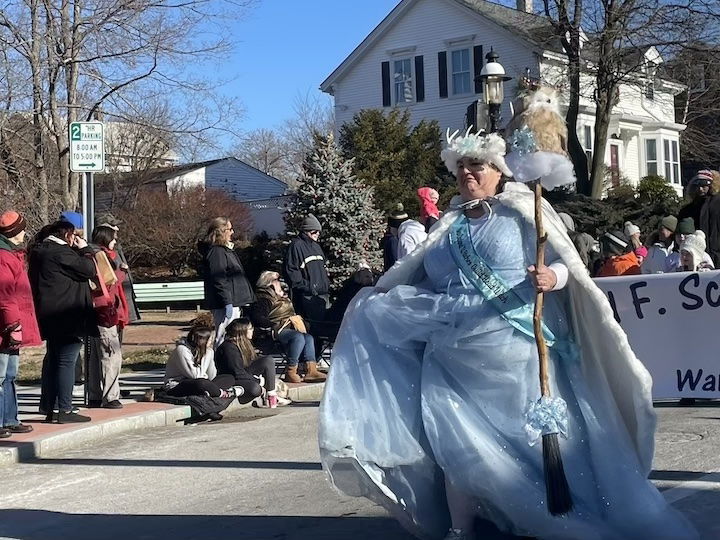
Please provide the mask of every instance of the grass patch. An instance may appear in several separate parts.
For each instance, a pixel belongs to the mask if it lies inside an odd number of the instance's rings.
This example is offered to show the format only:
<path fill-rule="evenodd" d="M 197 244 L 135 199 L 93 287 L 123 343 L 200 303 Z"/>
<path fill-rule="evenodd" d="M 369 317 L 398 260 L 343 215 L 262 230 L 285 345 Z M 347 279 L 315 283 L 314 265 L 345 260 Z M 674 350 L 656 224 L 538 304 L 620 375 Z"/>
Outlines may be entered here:
<path fill-rule="evenodd" d="M 141 371 L 146 371 L 160 369 L 165 367 L 169 354 L 167 350 L 163 348 L 155 348 L 146 350 L 138 351 L 133 352 L 124 357 L 122 369 L 122 372 Z"/>
<path fill-rule="evenodd" d="M 161 369 L 165 367 L 169 353 L 165 348 L 154 348 L 140 351 L 135 351 L 124 356 L 122 368 L 122 372 L 141 371 L 147 371 Z M 42 363 L 44 355 L 44 347 L 32 348 L 24 349 L 21 353 L 17 382 L 26 385 L 35 385 L 40 383 L 41 377 Z"/>

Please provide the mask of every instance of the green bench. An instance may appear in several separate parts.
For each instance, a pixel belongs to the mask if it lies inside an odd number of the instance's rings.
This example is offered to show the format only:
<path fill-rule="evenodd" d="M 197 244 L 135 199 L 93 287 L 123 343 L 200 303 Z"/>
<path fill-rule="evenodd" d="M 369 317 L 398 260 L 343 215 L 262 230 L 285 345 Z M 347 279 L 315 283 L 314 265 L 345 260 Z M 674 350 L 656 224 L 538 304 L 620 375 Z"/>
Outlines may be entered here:
<path fill-rule="evenodd" d="M 170 304 L 176 302 L 186 302 L 193 301 L 197 302 L 195 310 L 200 311 L 200 303 L 204 298 L 204 285 L 202 281 L 195 281 L 191 282 L 146 283 L 137 283 L 133 285 L 136 303 L 141 304 L 164 304 L 168 313 L 170 310 Z"/>

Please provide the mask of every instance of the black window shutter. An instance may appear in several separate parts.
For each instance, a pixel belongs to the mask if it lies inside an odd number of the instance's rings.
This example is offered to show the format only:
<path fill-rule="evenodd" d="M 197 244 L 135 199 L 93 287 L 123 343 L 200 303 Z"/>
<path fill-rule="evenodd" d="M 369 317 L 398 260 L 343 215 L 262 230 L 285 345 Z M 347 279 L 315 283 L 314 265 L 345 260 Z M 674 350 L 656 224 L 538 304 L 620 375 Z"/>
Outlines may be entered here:
<path fill-rule="evenodd" d="M 479 76 L 483 66 L 483 45 L 473 46 L 473 59 L 474 81 L 474 89 L 475 93 L 483 93 L 483 83 Z"/>
<path fill-rule="evenodd" d="M 447 66 L 447 54 L 444 50 L 438 53 L 438 65 L 439 87 L 439 98 L 447 98 L 448 96 Z"/>
<path fill-rule="evenodd" d="M 423 102 L 425 97 L 424 78 L 424 57 L 421 55 L 414 57 L 415 65 L 416 91 L 416 102 Z"/>
<path fill-rule="evenodd" d="M 391 106 L 391 100 L 390 77 L 390 70 L 389 63 L 390 62 L 386 61 L 381 63 L 382 79 L 382 91 L 383 107 L 387 107 Z"/>

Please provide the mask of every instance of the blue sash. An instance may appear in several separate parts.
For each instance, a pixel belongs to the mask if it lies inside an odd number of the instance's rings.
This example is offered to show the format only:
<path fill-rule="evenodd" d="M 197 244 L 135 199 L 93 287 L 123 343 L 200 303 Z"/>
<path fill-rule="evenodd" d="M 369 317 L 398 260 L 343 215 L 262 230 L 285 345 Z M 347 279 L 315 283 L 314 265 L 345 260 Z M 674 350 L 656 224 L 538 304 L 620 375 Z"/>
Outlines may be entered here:
<path fill-rule="evenodd" d="M 491 303 L 503 318 L 512 326 L 530 338 L 534 340 L 533 319 L 534 303 L 528 304 L 497 275 L 494 271 L 476 251 L 470 236 L 469 220 L 462 212 L 452 225 L 449 235 L 450 249 L 454 260 L 464 275 L 487 301 Z M 548 348 L 556 344 L 556 338 L 550 329 L 542 322 L 542 329 Z"/>

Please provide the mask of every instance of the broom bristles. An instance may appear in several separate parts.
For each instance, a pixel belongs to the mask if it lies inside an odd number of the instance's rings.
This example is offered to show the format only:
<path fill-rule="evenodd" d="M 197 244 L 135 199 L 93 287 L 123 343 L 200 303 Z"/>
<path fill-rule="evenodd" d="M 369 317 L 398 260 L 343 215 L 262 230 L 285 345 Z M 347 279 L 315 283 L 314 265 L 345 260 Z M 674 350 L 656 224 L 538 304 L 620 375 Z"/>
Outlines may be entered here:
<path fill-rule="evenodd" d="M 568 513 L 572 508 L 573 504 L 562 461 L 557 433 L 545 434 L 542 436 L 543 458 L 544 473 L 545 479 L 548 510 L 552 515 L 563 515 Z"/>

